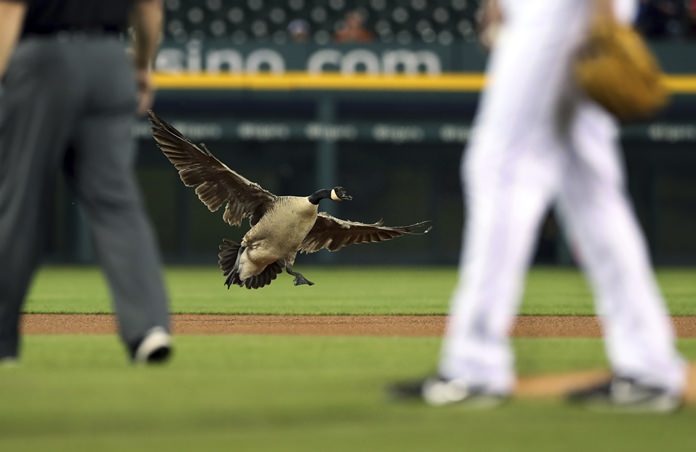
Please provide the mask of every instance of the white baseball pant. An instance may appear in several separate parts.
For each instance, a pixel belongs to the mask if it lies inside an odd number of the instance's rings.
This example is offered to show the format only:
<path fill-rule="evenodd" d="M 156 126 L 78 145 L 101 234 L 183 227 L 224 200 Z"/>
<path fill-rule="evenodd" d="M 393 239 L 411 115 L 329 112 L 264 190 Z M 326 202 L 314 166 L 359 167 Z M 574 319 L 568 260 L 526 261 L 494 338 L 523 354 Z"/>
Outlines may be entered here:
<path fill-rule="evenodd" d="M 582 40 L 590 20 L 590 1 L 566 0 L 513 0 L 503 4 L 506 21 L 488 67 L 488 82 L 475 123 L 474 134 L 463 161 L 462 174 L 466 196 L 467 215 L 458 286 L 454 294 L 439 369 L 443 376 L 486 386 L 490 391 L 511 392 L 514 384 L 514 360 L 508 336 L 520 302 L 523 284 L 541 219 L 551 204 L 555 203 L 563 215 L 563 223 L 582 257 L 582 265 L 592 286 L 603 327 L 608 357 L 614 372 L 680 392 L 685 385 L 685 365 L 675 349 L 673 329 L 651 269 L 645 243 L 626 195 L 615 121 L 605 111 L 579 93 L 571 78 L 572 57 Z M 633 1 L 619 1 L 617 11 L 625 19 L 635 10 Z"/>

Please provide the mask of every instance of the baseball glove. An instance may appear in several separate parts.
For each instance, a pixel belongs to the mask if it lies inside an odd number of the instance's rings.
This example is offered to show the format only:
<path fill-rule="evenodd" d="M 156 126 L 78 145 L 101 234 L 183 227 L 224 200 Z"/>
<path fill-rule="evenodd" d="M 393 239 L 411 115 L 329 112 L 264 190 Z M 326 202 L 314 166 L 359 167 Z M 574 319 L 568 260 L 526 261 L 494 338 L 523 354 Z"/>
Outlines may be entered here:
<path fill-rule="evenodd" d="M 603 17 L 595 20 L 590 29 L 588 38 L 581 48 L 575 63 L 575 74 L 579 84 L 589 97 L 601 105 L 620 120 L 629 120 L 644 119 L 654 114 L 668 103 L 669 94 L 662 82 L 662 72 L 657 62 L 641 37 L 632 27 L 622 24 L 610 17 Z"/>

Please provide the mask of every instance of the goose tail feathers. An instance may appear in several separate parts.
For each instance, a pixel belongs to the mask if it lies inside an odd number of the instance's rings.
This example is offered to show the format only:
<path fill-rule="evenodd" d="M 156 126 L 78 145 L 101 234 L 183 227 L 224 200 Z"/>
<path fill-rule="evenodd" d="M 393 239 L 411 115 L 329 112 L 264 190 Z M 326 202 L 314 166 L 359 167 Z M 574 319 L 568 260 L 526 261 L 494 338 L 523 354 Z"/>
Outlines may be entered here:
<path fill-rule="evenodd" d="M 219 266 L 225 277 L 225 284 L 229 290 L 232 284 L 249 289 L 257 289 L 265 286 L 271 283 L 284 270 L 280 263 L 276 262 L 269 265 L 259 274 L 242 280 L 239 273 L 239 255 L 242 247 L 240 244 L 224 238 L 221 244 L 220 243 L 218 256 L 219 260 Z"/>
<path fill-rule="evenodd" d="M 225 280 L 225 284 L 228 288 L 233 284 L 242 286 L 242 281 L 239 277 L 238 257 L 241 246 L 240 244 L 224 238 L 221 244 L 220 243 L 218 257 L 219 266 L 226 278 Z"/>

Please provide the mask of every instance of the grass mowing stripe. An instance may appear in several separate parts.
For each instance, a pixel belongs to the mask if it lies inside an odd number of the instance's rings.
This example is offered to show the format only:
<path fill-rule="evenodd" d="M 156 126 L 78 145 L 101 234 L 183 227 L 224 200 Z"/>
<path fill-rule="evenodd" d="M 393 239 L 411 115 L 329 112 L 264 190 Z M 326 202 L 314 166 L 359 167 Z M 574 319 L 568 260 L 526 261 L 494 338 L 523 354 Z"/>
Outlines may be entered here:
<path fill-rule="evenodd" d="M 284 275 L 267 288 L 251 291 L 234 287 L 230 291 L 225 288 L 218 269 L 211 267 L 169 267 L 166 272 L 167 283 L 172 297 L 172 310 L 179 313 L 298 314 L 445 314 L 456 282 L 456 269 L 451 267 L 393 268 L 374 267 L 364 268 L 345 267 L 309 268 L 301 270 L 317 285 L 310 287 L 293 287 L 291 278 Z M 27 312 L 54 313 L 103 313 L 111 311 L 108 291 L 99 270 L 91 267 L 48 267 L 39 274 L 31 291 L 26 308 Z M 582 276 L 577 270 L 561 268 L 535 268 L 529 273 L 522 314 L 569 314 L 589 315 L 594 313 L 590 292 Z M 673 315 L 696 315 L 696 270 L 689 268 L 678 269 L 659 269 L 658 278 Z"/>

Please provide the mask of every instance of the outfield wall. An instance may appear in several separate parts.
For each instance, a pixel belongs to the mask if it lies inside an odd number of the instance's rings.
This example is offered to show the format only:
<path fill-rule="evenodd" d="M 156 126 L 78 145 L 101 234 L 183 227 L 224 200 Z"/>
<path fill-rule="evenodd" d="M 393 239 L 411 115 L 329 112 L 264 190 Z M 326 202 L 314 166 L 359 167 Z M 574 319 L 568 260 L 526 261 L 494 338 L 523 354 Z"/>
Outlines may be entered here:
<path fill-rule="evenodd" d="M 383 217 L 387 224 L 403 224 L 431 218 L 435 229 L 426 237 L 404 239 L 384 244 L 353 247 L 334 255 L 321 254 L 306 258 L 304 262 L 445 264 L 456 263 L 460 243 L 462 212 L 458 175 L 459 160 L 470 133 L 470 126 L 484 79 L 480 72 L 483 58 L 464 59 L 470 66 L 449 64 L 458 61 L 452 54 L 481 54 L 479 47 L 467 46 L 438 55 L 443 75 L 404 74 L 315 74 L 301 71 L 303 59 L 288 52 L 283 74 L 253 74 L 243 70 L 231 73 L 194 72 L 188 69 L 158 73 L 157 81 L 161 88 L 155 110 L 197 142 L 204 142 L 222 161 L 275 193 L 305 194 L 323 186 L 342 184 L 354 195 L 354 202 L 328 206 L 335 215 L 354 220 L 374 221 Z M 667 81 L 676 93 L 670 107 L 651 122 L 623 126 L 622 134 L 629 177 L 629 189 L 649 240 L 650 248 L 657 263 L 696 263 L 696 97 L 696 58 L 686 58 L 690 46 L 680 44 L 669 47 L 660 57 L 672 71 Z M 221 214 L 210 214 L 184 186 L 150 139 L 147 123 L 141 121 L 134 129 L 141 149 L 138 170 L 146 200 L 168 262 L 213 262 L 220 237 L 240 238 L 243 230 L 230 230 L 221 220 Z M 82 219 L 62 188 L 56 206 L 56 218 L 49 242 L 49 251 L 54 260 L 89 261 L 92 255 Z M 536 261 L 568 263 L 569 256 L 552 213 L 544 224 Z M 238 49 L 244 62 L 259 48 Z M 374 46 L 368 50 L 384 59 L 385 46 Z M 304 52 L 310 57 L 322 48 Z M 356 49 L 340 48 L 344 55 Z"/>

